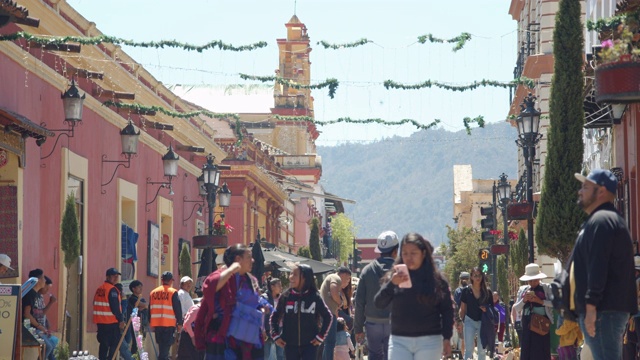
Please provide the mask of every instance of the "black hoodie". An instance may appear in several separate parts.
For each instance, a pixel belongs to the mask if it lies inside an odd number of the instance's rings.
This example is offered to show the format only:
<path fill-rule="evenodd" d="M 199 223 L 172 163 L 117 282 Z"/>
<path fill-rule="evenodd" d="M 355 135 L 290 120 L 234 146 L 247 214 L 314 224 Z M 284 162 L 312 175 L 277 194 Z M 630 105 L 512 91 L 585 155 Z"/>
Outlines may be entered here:
<path fill-rule="evenodd" d="M 332 320 L 332 315 L 318 292 L 307 291 L 303 293 L 299 293 L 294 289 L 289 289 L 280 297 L 276 308 L 272 314 L 270 319 L 271 329 L 271 336 L 274 341 L 281 337 L 287 345 L 298 346 L 302 346 L 309 345 L 314 338 L 320 342 L 322 342 L 327 334 Z M 282 320 L 282 327 L 279 325 Z"/>

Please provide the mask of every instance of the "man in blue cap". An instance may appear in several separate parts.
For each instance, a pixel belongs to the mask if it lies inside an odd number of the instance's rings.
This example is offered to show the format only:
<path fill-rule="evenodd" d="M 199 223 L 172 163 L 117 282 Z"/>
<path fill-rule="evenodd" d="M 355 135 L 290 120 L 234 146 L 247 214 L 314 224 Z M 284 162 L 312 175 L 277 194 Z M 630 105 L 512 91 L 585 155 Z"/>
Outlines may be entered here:
<path fill-rule="evenodd" d="M 578 204 L 588 215 L 580 230 L 568 264 L 569 268 L 570 309 L 577 313 L 581 329 L 585 336 L 585 341 L 592 351 L 594 359 L 622 359 L 622 339 L 625 327 L 630 315 L 638 312 L 634 272 L 634 251 L 630 235 L 625 221 L 617 212 L 613 202 L 617 192 L 617 178 L 610 170 L 594 169 L 586 176 L 575 174 L 576 178 L 583 184 L 578 193 Z"/>

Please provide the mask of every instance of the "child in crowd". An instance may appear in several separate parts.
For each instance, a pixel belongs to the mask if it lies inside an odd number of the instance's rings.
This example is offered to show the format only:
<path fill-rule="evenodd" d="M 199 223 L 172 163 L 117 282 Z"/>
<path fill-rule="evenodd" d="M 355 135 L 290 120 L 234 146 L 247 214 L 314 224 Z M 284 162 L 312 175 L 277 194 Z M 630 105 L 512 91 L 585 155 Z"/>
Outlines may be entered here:
<path fill-rule="evenodd" d="M 334 349 L 334 360 L 350 360 L 350 353 L 355 350 L 349 334 L 347 330 L 345 320 L 340 317 L 336 319 L 337 321 L 336 345 Z"/>

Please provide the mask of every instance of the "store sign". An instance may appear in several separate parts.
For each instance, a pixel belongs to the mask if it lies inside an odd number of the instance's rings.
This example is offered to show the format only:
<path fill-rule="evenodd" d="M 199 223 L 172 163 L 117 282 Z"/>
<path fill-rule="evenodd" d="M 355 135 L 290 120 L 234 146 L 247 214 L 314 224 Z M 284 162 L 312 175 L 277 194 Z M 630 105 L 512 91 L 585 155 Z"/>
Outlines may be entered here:
<path fill-rule="evenodd" d="M 0 285 L 0 345 L 0 360 L 10 360 L 14 358 L 15 350 L 17 322 L 19 317 L 17 315 L 20 298 L 20 285 Z"/>

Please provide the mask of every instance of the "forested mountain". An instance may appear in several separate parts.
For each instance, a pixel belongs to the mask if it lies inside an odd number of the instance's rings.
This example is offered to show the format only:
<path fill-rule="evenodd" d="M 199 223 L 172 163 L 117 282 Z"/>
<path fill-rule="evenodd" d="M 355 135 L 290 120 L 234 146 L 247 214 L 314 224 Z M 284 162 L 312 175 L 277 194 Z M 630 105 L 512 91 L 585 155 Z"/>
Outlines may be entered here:
<path fill-rule="evenodd" d="M 469 136 L 464 130 L 453 133 L 442 129 L 418 131 L 409 137 L 394 137 L 367 144 L 352 143 L 329 147 L 318 147 L 318 152 L 322 157 L 323 171 L 321 183 L 328 192 L 357 201 L 356 205 L 345 204 L 345 213 L 353 219 L 358 229 L 357 234 L 359 238 L 376 237 L 382 231 L 392 229 L 401 236 L 410 231 L 422 233 L 437 247 L 446 237 L 446 225 L 453 226 L 453 166 L 457 164 L 471 164 L 473 169 L 473 179 L 497 179 L 503 171 L 512 179 L 517 179 L 517 147 L 515 143 L 518 131 L 507 123 L 487 124 L 485 128 L 474 128 Z"/>

